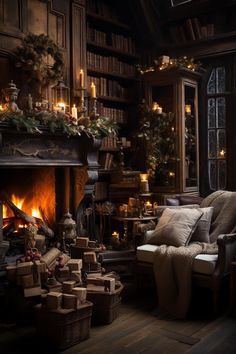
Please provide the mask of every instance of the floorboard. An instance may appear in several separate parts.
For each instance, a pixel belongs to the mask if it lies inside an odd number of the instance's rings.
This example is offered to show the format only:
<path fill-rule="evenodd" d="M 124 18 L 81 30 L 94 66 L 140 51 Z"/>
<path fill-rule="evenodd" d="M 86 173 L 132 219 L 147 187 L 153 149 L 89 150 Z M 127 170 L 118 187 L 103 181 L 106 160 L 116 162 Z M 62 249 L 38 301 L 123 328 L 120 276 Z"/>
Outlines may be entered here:
<path fill-rule="evenodd" d="M 156 293 L 151 291 L 137 296 L 135 288 L 126 284 L 119 316 L 109 325 L 92 326 L 90 332 L 90 338 L 61 352 L 65 354 L 154 354 L 160 353 L 163 354 L 181 354 L 185 353 L 192 354 L 221 354 L 225 352 L 232 354 L 236 352 L 236 319 L 223 313 L 222 315 L 215 318 L 207 313 L 203 310 L 201 314 L 197 311 L 197 317 L 192 312 L 186 320 L 178 320 L 158 314 L 156 300 Z M 4 354 L 35 354 L 39 353 L 52 354 L 59 352 L 52 349 L 49 344 L 37 337 L 33 326 L 30 325 L 18 326 L 11 328 L 0 328 L 0 352 Z"/>

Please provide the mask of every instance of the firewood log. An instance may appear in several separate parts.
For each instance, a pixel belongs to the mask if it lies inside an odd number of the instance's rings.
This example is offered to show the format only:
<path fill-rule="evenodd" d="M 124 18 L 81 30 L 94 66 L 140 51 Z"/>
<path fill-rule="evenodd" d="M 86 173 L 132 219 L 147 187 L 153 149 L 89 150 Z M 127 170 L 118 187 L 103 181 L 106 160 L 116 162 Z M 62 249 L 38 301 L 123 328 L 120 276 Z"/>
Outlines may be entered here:
<path fill-rule="evenodd" d="M 20 218 L 26 222 L 29 223 L 36 224 L 36 220 L 35 217 L 29 215 L 22 210 L 17 207 L 11 200 L 6 197 L 4 199 L 5 202 L 13 212 L 15 216 Z"/>

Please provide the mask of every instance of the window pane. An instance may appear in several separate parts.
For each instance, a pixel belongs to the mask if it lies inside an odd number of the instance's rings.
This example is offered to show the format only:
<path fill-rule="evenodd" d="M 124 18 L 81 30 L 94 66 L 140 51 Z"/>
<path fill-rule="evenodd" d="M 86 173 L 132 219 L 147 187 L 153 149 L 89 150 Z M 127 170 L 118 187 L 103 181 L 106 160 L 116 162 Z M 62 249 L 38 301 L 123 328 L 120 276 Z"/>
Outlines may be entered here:
<path fill-rule="evenodd" d="M 210 189 L 212 190 L 216 190 L 216 160 L 210 160 L 208 163 L 208 169 L 209 181 Z"/>
<path fill-rule="evenodd" d="M 221 189 L 225 189 L 226 187 L 226 160 L 219 160 L 218 163 L 218 188 Z"/>
<path fill-rule="evenodd" d="M 217 142 L 216 131 L 214 130 L 209 130 L 208 133 L 208 158 L 216 158 L 217 156 Z"/>
<path fill-rule="evenodd" d="M 215 69 L 213 69 L 208 82 L 207 87 L 207 94 L 214 94 L 216 91 L 216 87 L 215 78 L 216 76 Z"/>
<path fill-rule="evenodd" d="M 218 154 L 223 150 L 224 152 L 226 149 L 226 135 L 225 130 L 218 130 L 217 134 L 218 136 L 217 135 L 218 149 Z M 222 156 L 223 155 L 217 155 L 220 157 L 224 157 L 224 155 Z"/>
<path fill-rule="evenodd" d="M 216 113 L 217 127 L 222 128 L 226 127 L 225 126 L 225 99 L 224 97 L 220 97 L 216 99 Z"/>
<path fill-rule="evenodd" d="M 214 98 L 210 98 L 209 100 L 208 98 L 208 128 L 212 128 L 216 127 L 215 117 L 216 113 L 215 99 Z"/>
<path fill-rule="evenodd" d="M 216 91 L 217 93 L 221 93 L 225 92 L 225 68 L 223 67 L 217 67 L 216 70 Z"/>

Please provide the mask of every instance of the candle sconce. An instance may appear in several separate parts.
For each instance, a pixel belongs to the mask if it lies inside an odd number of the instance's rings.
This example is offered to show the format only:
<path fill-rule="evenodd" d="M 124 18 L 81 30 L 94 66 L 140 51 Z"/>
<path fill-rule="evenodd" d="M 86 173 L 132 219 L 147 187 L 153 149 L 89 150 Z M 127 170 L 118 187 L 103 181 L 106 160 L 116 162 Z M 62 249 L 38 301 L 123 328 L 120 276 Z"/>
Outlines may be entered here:
<path fill-rule="evenodd" d="M 90 118 L 95 119 L 99 117 L 99 115 L 97 111 L 97 98 L 95 97 L 91 97 L 90 101 L 91 103 L 90 114 Z"/>

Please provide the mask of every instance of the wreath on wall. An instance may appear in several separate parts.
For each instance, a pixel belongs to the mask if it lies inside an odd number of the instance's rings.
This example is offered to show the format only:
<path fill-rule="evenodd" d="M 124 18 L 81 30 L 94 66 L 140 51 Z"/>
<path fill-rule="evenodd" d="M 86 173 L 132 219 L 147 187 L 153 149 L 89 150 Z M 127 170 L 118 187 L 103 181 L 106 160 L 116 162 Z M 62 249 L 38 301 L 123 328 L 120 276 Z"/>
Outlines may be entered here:
<path fill-rule="evenodd" d="M 52 84 L 62 78 L 64 67 L 63 59 L 62 54 L 58 47 L 53 40 L 46 35 L 42 34 L 38 35 L 32 34 L 28 34 L 22 41 L 21 46 L 17 47 L 14 53 L 15 55 L 15 63 L 16 67 L 27 73 L 29 81 L 34 80 L 38 80 L 43 88 L 50 84 Z"/>

